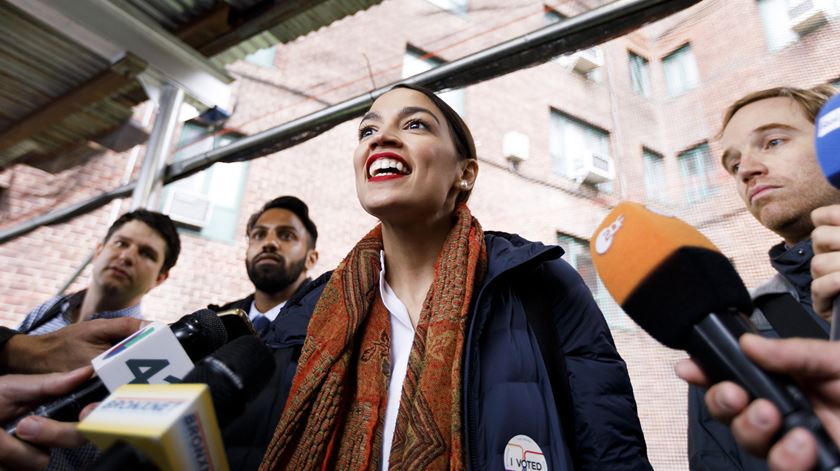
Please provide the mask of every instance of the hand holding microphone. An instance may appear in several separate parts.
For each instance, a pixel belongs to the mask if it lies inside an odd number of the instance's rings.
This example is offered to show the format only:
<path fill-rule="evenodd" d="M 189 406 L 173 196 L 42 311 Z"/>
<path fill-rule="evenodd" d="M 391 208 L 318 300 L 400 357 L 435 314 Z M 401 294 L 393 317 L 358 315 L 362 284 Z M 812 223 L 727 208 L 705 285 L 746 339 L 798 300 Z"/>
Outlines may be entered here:
<path fill-rule="evenodd" d="M 148 325 L 94 360 L 98 376 L 90 379 L 68 394 L 52 402 L 43 405 L 31 411 L 31 415 L 40 416 L 62 421 L 76 421 L 82 409 L 87 405 L 105 398 L 111 390 L 122 384 L 129 383 L 143 384 L 179 381 L 193 367 L 192 362 L 206 356 L 227 342 L 227 336 L 223 323 L 213 311 L 204 309 L 183 317 L 167 329 L 164 324 L 156 323 Z M 3 425 L 8 434 L 15 434 L 17 419 Z"/>
<path fill-rule="evenodd" d="M 126 385 L 120 388 L 79 424 L 79 429 L 101 448 L 108 448 L 101 460 L 92 467 L 91 471 L 126 468 L 195 470 L 206 469 L 227 469 L 227 464 L 219 430 L 244 410 L 247 403 L 256 396 L 265 385 L 274 369 L 274 358 L 270 350 L 255 336 L 243 336 L 227 344 L 208 357 L 198 362 L 195 368 L 183 378 L 184 383 L 171 385 Z"/>
<path fill-rule="evenodd" d="M 812 469 L 816 464 L 817 446 L 813 436 L 801 429 L 795 429 L 778 439 L 782 418 L 777 408 L 767 400 L 759 399 L 751 402 L 748 393 L 741 387 L 731 382 L 721 382 L 710 387 L 705 396 L 708 409 L 717 420 L 730 424 L 735 438 L 744 449 L 758 456 L 766 456 L 771 469 L 791 471 Z M 761 367 L 770 372 L 791 377 L 800 385 L 834 443 L 840 443 L 840 365 L 837 360 L 840 356 L 840 343 L 831 343 L 826 341 L 800 338 L 779 340 L 746 334 L 739 340 L 743 351 Z M 677 375 L 688 382 L 706 387 L 709 383 L 703 373 L 692 360 L 684 360 L 676 366 Z"/>
<path fill-rule="evenodd" d="M 838 340 L 837 330 L 840 326 L 840 322 L 833 315 L 836 310 L 838 295 L 840 295 L 840 205 L 832 205 L 819 208 L 813 211 L 811 215 L 815 228 L 812 234 L 812 243 L 814 255 L 811 261 L 812 285 L 811 285 L 813 308 L 822 317 L 832 323 L 832 340 Z"/>
<path fill-rule="evenodd" d="M 0 349 L 0 370 L 4 373 L 48 373 L 60 371 L 69 371 L 90 364 L 90 360 L 141 328 L 141 320 L 132 318 L 124 317 L 111 319 L 96 319 L 72 324 L 53 332 L 41 335 L 16 335 L 10 339 L 4 347 Z"/>
<path fill-rule="evenodd" d="M 62 448 L 73 447 L 83 444 L 86 440 L 76 429 L 75 424 L 63 423 L 39 417 L 30 417 L 21 422 L 18 435 L 24 442 L 0 430 L 0 469 L 37 470 L 46 468 L 50 454 L 40 447 L 58 447 Z M 71 391 L 91 375 L 92 371 L 91 367 L 84 367 L 70 372 L 34 375 L 10 375 L 0 376 L 0 421 L 16 416 L 40 402 Z"/>
<path fill-rule="evenodd" d="M 811 262 L 813 307 L 818 314 L 831 322 L 831 341 L 840 339 L 840 263 L 840 204 L 820 207 L 812 212 L 812 221 L 815 227 L 812 236 L 814 256 Z M 815 144 L 816 156 L 824 176 L 835 189 L 840 189 L 840 95 L 836 95 L 825 103 L 816 118 L 816 130 Z"/>
<path fill-rule="evenodd" d="M 823 408 L 825 404 L 808 402 L 816 397 L 805 387 L 800 390 L 793 378 L 766 371 L 751 360 L 738 343 L 742 336 L 754 330 L 744 314 L 752 311 L 751 299 L 739 276 L 726 257 L 705 237 L 692 227 L 676 218 L 655 213 L 636 203 L 621 203 L 602 223 L 593 237 L 591 249 L 594 263 L 604 283 L 614 298 L 633 319 L 654 338 L 668 347 L 686 350 L 699 365 L 710 382 L 731 381 L 738 384 L 753 397 L 766 399 L 778 410 L 782 431 L 796 434 L 809 433 L 813 440 L 817 467 L 822 470 L 840 470 L 840 453 L 813 408 Z M 699 380 L 705 377 L 695 370 L 682 372 Z"/>

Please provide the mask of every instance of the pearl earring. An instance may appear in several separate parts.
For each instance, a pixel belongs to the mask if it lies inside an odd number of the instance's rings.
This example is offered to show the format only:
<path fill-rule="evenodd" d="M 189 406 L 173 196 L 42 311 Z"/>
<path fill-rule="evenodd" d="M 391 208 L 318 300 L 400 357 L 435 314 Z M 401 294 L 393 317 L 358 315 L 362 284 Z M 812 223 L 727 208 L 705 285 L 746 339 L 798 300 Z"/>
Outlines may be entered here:
<path fill-rule="evenodd" d="M 461 180 L 460 183 L 461 188 L 465 190 L 468 188 L 468 182 L 465 180 Z"/>

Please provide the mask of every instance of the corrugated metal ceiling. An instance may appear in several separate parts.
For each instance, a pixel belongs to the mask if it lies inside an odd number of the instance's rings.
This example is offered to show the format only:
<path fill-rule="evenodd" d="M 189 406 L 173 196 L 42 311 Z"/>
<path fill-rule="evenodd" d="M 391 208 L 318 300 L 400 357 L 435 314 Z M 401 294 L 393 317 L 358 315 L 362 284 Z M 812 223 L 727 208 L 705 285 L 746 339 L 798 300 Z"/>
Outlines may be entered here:
<path fill-rule="evenodd" d="M 148 99 L 136 78 L 145 64 L 136 58 L 127 58 L 123 64 L 114 65 L 4 0 L 0 0 L 0 63 L 0 167 L 19 161 L 60 158 L 62 154 L 92 139 L 100 137 L 118 128 L 130 118 L 133 107 Z M 154 21 L 198 50 L 221 35 L 219 23 L 201 21 L 221 9 L 222 19 L 253 17 L 269 8 L 285 8 L 279 24 L 260 25 L 261 31 L 250 31 L 248 40 L 223 43 L 224 49 L 210 54 L 217 65 L 222 66 L 240 59 L 258 50 L 280 42 L 287 42 L 378 3 L 383 0 L 314 0 L 308 1 L 218 0 L 111 0 L 118 5 L 123 2 L 146 15 L 145 21 Z M 110 88 L 100 88 L 99 83 L 108 83 Z M 186 30 L 190 31 L 186 38 L 182 33 Z"/>

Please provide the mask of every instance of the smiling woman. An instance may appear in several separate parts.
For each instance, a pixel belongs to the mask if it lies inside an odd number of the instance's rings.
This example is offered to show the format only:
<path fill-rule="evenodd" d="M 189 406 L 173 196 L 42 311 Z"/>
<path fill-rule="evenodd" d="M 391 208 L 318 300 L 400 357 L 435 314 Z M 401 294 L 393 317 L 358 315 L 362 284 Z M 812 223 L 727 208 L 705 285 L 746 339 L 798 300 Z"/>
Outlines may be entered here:
<path fill-rule="evenodd" d="M 456 112 L 430 91 L 401 84 L 377 99 L 360 123 L 359 140 L 353 161 L 358 199 L 366 211 L 381 221 L 308 296 L 288 309 L 311 311 L 311 320 L 286 407 L 264 458 L 263 469 L 523 469 L 650 469 L 626 366 L 616 351 L 604 318 L 579 275 L 563 260 L 561 248 L 527 241 L 516 235 L 484 231 L 465 205 L 479 171 L 470 130 Z"/>

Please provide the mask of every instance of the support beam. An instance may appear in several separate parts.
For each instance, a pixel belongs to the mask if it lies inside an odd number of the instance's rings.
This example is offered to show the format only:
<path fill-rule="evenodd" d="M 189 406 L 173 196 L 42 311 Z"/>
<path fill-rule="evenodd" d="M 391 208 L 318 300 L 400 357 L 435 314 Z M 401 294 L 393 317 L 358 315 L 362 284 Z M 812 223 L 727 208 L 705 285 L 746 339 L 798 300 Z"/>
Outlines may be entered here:
<path fill-rule="evenodd" d="M 158 111 L 135 188 L 132 193 L 131 210 L 140 208 L 153 207 L 157 204 L 157 196 L 162 186 L 162 180 L 163 172 L 171 150 L 175 130 L 178 124 L 178 117 L 184 94 L 183 90 L 171 84 L 167 83 L 162 86 L 160 103 Z"/>
<path fill-rule="evenodd" d="M 68 116 L 82 110 L 88 106 L 112 94 L 129 83 L 147 67 L 145 61 L 129 53 L 110 68 L 94 78 L 30 114 L 10 127 L 0 132 L 0 150 L 7 148 L 63 120 Z"/>

